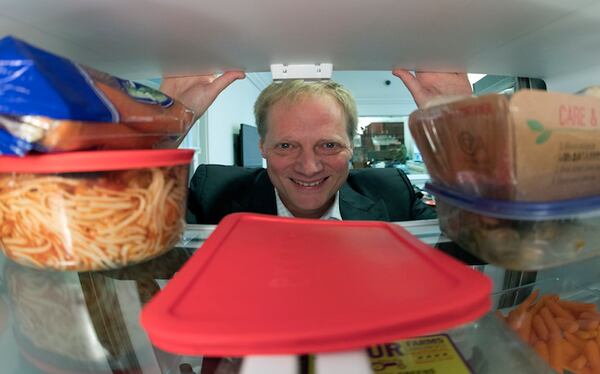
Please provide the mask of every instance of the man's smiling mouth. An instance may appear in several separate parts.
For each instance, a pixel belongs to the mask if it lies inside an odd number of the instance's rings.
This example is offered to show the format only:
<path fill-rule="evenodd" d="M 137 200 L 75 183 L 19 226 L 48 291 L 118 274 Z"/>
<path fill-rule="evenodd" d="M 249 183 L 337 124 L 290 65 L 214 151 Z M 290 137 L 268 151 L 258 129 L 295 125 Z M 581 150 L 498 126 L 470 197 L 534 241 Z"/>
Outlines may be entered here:
<path fill-rule="evenodd" d="M 291 178 L 289 179 L 297 185 L 304 187 L 316 187 L 320 185 L 326 180 L 329 178 L 327 177 L 326 177 L 319 180 L 310 182 L 301 181 L 296 179 Z"/>

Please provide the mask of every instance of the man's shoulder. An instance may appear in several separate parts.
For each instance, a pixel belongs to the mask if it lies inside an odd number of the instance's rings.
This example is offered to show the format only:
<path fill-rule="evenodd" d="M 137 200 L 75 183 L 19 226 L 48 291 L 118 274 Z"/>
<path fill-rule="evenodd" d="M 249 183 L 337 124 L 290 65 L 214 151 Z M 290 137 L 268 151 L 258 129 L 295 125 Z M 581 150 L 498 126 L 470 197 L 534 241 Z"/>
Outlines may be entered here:
<path fill-rule="evenodd" d="M 408 178 L 404 172 L 395 168 L 364 168 L 362 169 L 351 169 L 349 173 L 348 180 L 349 184 L 362 183 L 366 183 L 369 185 L 376 185 L 380 183 L 405 184 L 408 182 Z"/>
<path fill-rule="evenodd" d="M 410 181 L 406 174 L 402 170 L 394 168 L 367 168 L 363 169 L 352 169 L 349 174 L 347 182 L 349 189 L 345 189 L 346 196 L 340 195 L 340 199 L 350 202 L 357 199 L 356 194 L 361 195 L 374 202 L 383 204 L 389 216 L 387 220 L 394 221 L 402 221 L 414 219 L 435 218 L 435 212 L 429 207 L 425 206 L 417 197 Z M 357 214 L 351 219 L 365 219 L 361 214 Z"/>
<path fill-rule="evenodd" d="M 412 185 L 404 172 L 395 168 L 367 168 L 363 169 L 351 169 L 347 181 L 348 186 L 354 191 L 375 201 L 383 199 L 393 204 L 395 201 L 399 205 L 405 205 L 414 198 L 414 193 Z"/>
<path fill-rule="evenodd" d="M 254 177 L 267 171 L 263 168 L 248 168 L 244 167 L 227 165 L 209 164 L 204 164 L 197 167 L 195 174 L 203 176 L 207 176 L 217 178 L 248 178 Z"/>
<path fill-rule="evenodd" d="M 196 170 L 190 183 L 188 205 L 190 211 L 194 218 L 187 218 L 190 222 L 210 224 L 218 223 L 226 215 L 233 212 L 244 211 L 268 214 L 276 209 L 274 191 L 265 169 L 261 168 L 248 168 L 220 165 L 201 165 Z"/>
<path fill-rule="evenodd" d="M 234 193 L 239 190 L 248 188 L 252 185 L 268 177 L 264 168 L 247 168 L 235 166 L 208 164 L 205 164 L 199 166 L 196 170 L 190 184 L 190 189 L 195 192 L 200 192 L 211 198 L 215 196 L 230 193 Z"/>

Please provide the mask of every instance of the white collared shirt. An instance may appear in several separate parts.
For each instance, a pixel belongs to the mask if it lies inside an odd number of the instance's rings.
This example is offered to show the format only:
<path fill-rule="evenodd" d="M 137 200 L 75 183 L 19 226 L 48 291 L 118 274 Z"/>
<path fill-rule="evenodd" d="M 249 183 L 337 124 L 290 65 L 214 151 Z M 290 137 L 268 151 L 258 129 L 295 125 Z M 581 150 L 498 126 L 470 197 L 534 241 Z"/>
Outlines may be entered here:
<path fill-rule="evenodd" d="M 319 219 L 326 220 L 342 220 L 342 219 L 339 207 L 339 190 L 335 196 L 334 201 L 332 205 Z M 281 217 L 295 217 L 286 207 L 281 200 L 277 190 L 275 189 L 276 202 L 277 210 L 277 215 Z"/>

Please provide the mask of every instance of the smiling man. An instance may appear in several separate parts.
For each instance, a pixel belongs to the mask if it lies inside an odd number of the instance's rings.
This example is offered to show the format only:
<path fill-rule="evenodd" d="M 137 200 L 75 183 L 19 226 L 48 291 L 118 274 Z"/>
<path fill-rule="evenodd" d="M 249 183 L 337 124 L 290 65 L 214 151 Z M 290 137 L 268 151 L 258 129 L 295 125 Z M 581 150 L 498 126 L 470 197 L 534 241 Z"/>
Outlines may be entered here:
<path fill-rule="evenodd" d="M 200 165 L 190 183 L 188 206 L 188 221 L 192 223 L 216 224 L 227 214 L 235 212 L 250 212 L 292 217 L 349 220 L 367 220 L 398 221 L 435 218 L 435 211 L 418 199 L 407 176 L 400 169 L 349 169 L 357 120 L 356 104 L 351 93 L 335 82 L 308 82 L 298 80 L 271 84 L 259 96 L 255 105 L 255 114 L 260 140 L 259 146 L 267 164 L 266 170 L 217 165 Z M 225 87 L 243 75 L 231 72 L 217 78 L 173 78 L 164 80 L 161 90 L 183 102 L 198 113 L 202 113 Z M 433 73 L 411 74 L 403 70 L 398 70 L 393 73 L 402 79 L 419 105 L 438 93 L 471 93 L 466 74 Z"/>
<path fill-rule="evenodd" d="M 308 218 L 336 218 L 340 220 L 338 191 L 346 181 L 349 173 L 349 163 L 352 156 L 352 142 L 357 116 L 352 97 L 336 83 L 306 83 L 302 81 L 292 81 L 284 83 L 271 85 L 259 96 L 255 108 L 259 134 L 261 138 L 260 147 L 263 156 L 267 162 L 267 170 L 269 177 L 275 188 L 278 215 Z"/>

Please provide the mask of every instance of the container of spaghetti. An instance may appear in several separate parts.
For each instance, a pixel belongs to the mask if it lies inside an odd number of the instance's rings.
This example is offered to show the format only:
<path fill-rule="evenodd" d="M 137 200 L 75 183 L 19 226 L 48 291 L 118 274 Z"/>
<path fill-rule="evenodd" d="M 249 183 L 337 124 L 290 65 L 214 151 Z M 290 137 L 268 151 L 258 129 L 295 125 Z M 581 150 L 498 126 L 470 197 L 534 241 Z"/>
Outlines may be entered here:
<path fill-rule="evenodd" d="M 25 265 L 37 268 L 58 270 L 83 271 L 112 269 L 141 262 L 157 256 L 171 249 L 179 240 L 185 225 L 188 168 L 193 154 L 192 150 L 136 150 L 132 151 L 100 151 L 26 156 L 22 158 L 8 156 L 0 157 L 0 248 L 8 258 Z"/>

